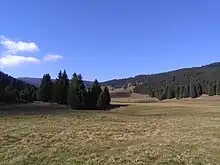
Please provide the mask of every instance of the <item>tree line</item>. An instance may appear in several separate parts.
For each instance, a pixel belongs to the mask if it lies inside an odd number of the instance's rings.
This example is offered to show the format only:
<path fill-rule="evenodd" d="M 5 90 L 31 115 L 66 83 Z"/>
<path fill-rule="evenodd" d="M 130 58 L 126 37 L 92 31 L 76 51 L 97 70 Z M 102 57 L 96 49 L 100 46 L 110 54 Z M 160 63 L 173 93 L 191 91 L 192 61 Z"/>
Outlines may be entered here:
<path fill-rule="evenodd" d="M 173 78 L 175 78 L 175 82 L 182 86 L 186 84 L 190 85 L 189 80 L 193 78 L 193 81 L 200 81 L 199 83 L 201 84 L 209 82 L 212 83 L 218 80 L 220 80 L 220 62 L 216 62 L 218 63 L 213 63 L 199 67 L 184 68 L 172 71 L 154 74 L 149 74 L 145 75 L 145 74 L 134 76 L 136 77 L 132 77 L 121 79 L 114 79 L 109 81 L 103 82 L 101 84 L 111 86 L 115 88 L 120 88 L 128 84 L 132 84 L 132 86 L 136 86 L 135 92 L 143 94 L 149 94 L 149 88 L 158 89 L 167 85 L 169 85 L 173 83 Z M 201 81 L 205 81 L 206 82 L 201 82 Z"/>
<path fill-rule="evenodd" d="M 90 87 L 86 87 L 83 81 L 81 74 L 78 74 L 74 73 L 70 81 L 65 70 L 59 72 L 55 82 L 53 82 L 50 75 L 49 74 L 45 74 L 42 79 L 39 87 L 37 91 L 36 98 L 37 100 L 46 102 L 50 101 L 55 102 L 61 104 L 66 104 L 70 105 L 73 109 L 106 109 L 109 107 L 110 103 L 111 100 L 109 91 L 107 87 L 106 87 L 102 90 L 98 80 L 95 80 Z"/>
<path fill-rule="evenodd" d="M 36 99 L 35 94 L 36 96 L 36 87 L 32 85 L 26 83 L 20 80 L 14 78 L 2 72 L 0 72 L 0 102 L 2 102 L 9 103 L 18 101 L 21 99 L 25 100 L 30 102 Z M 23 99 L 24 98 L 26 99 Z"/>
<path fill-rule="evenodd" d="M 199 97 L 203 94 L 206 94 L 210 96 L 216 95 L 220 95 L 220 81 L 218 80 L 212 81 L 204 80 L 200 80 L 192 78 L 191 79 L 190 77 L 188 82 L 184 84 L 178 81 L 177 81 L 174 76 L 172 82 L 166 81 L 158 88 L 152 85 L 146 83 L 139 86 L 134 89 L 134 91 L 139 93 L 141 90 L 141 93 L 149 94 L 151 97 L 155 97 L 159 99 L 159 100 L 170 99 L 177 98 L 175 99 L 189 98 L 187 97 L 195 98 Z"/>
<path fill-rule="evenodd" d="M 36 100 L 46 102 L 55 102 L 59 104 L 65 104 L 69 105 L 74 109 L 108 109 L 111 100 L 108 88 L 106 86 L 102 89 L 97 79 L 93 82 L 91 86 L 86 86 L 83 81 L 81 74 L 74 73 L 70 81 L 65 70 L 59 72 L 57 77 L 55 81 L 52 80 L 50 74 L 44 74 L 42 79 L 39 88 L 7 75 L 0 71 L 0 102 L 9 103 L 32 102 Z"/>

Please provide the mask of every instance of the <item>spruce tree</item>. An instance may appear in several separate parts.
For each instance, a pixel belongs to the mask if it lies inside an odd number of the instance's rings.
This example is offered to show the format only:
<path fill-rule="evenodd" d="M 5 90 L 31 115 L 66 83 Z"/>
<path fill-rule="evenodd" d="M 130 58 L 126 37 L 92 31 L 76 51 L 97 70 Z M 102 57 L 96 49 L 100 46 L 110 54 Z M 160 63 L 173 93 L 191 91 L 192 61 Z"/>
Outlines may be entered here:
<path fill-rule="evenodd" d="M 157 89 L 157 97 L 160 101 L 163 100 L 167 99 L 167 93 L 168 87 L 163 87 L 159 89 Z"/>
<path fill-rule="evenodd" d="M 88 109 L 95 109 L 96 108 L 96 104 L 94 107 L 94 102 L 93 95 L 91 91 L 91 88 L 87 88 L 87 90 L 85 100 L 85 108 Z"/>
<path fill-rule="evenodd" d="M 196 88 L 195 84 L 192 83 L 190 86 L 190 97 L 192 98 L 196 98 L 197 97 Z"/>
<path fill-rule="evenodd" d="M 220 81 L 218 80 L 216 84 L 216 95 L 220 95 Z"/>
<path fill-rule="evenodd" d="M 208 85 L 208 95 L 211 96 L 215 95 L 214 92 L 215 94 L 214 90 L 216 91 L 217 90 L 213 88 L 215 88 L 215 86 L 213 82 L 209 82 Z"/>
<path fill-rule="evenodd" d="M 202 85 L 200 83 L 196 83 L 196 91 L 197 97 L 200 97 L 202 94 Z"/>
<path fill-rule="evenodd" d="M 176 85 L 175 90 L 175 95 L 176 99 L 180 99 L 181 98 L 180 95 L 180 89 L 179 85 Z"/>
<path fill-rule="evenodd" d="M 27 87 L 19 93 L 19 98 L 22 100 L 24 100 L 28 102 L 33 102 L 35 99 L 33 95 L 33 94 L 35 91 L 32 87 L 32 89 Z"/>
<path fill-rule="evenodd" d="M 216 83 L 215 81 L 212 85 L 212 91 L 213 95 L 216 95 L 216 86 L 217 88 Z"/>
<path fill-rule="evenodd" d="M 181 98 L 179 99 L 184 98 L 184 86 L 181 85 L 179 88 L 179 98 Z"/>
<path fill-rule="evenodd" d="M 53 101 L 59 103 L 60 105 L 63 101 L 64 85 L 64 81 L 63 83 L 62 77 L 63 75 L 61 70 L 58 74 L 58 75 L 53 85 Z"/>
<path fill-rule="evenodd" d="M 97 108 L 100 109 L 104 110 L 108 108 L 110 104 L 110 95 L 109 91 L 107 87 L 104 88 L 104 89 L 100 94 L 97 101 Z"/>
<path fill-rule="evenodd" d="M 46 102 L 52 99 L 52 88 L 53 84 L 51 78 L 52 77 L 48 74 L 45 74 L 42 79 L 41 82 L 39 89 L 39 97 L 41 98 L 38 98 L 42 101 L 45 101 Z"/>
<path fill-rule="evenodd" d="M 96 78 L 91 87 L 91 99 L 92 105 L 91 103 L 92 107 L 90 108 L 96 108 L 97 101 L 99 96 L 102 91 L 102 90 L 97 79 Z"/>
<path fill-rule="evenodd" d="M 173 85 L 169 85 L 168 88 L 168 94 L 167 99 L 171 99 L 175 98 L 175 93 L 173 87 Z"/>
<path fill-rule="evenodd" d="M 16 101 L 19 96 L 18 90 L 14 88 L 13 87 L 12 85 L 8 85 L 5 89 L 4 91 L 5 95 L 4 101 L 7 102 L 12 102 Z"/>
<path fill-rule="evenodd" d="M 110 105 L 111 99 L 111 98 L 108 87 L 105 87 L 104 90 L 105 93 L 107 98 L 107 105 Z"/>
<path fill-rule="evenodd" d="M 185 84 L 183 95 L 184 98 L 188 98 L 190 96 L 189 89 L 189 85 L 187 84 Z"/>
<path fill-rule="evenodd" d="M 63 91 L 64 89 L 63 96 L 63 103 L 67 103 L 67 98 L 69 85 L 69 81 L 68 76 L 66 72 L 66 70 L 63 71 L 62 80 L 63 80 L 65 85 L 64 84 L 64 88 Z"/>
<path fill-rule="evenodd" d="M 66 104 L 67 102 L 67 96 L 68 92 L 69 80 L 65 70 L 64 70 L 63 74 L 62 71 L 59 72 L 57 77 L 53 86 L 53 101 L 54 101 L 60 104 Z"/>
<path fill-rule="evenodd" d="M 62 95 L 63 91 L 63 85 L 62 80 L 56 79 L 53 85 L 53 96 L 52 97 L 54 102 L 56 102 L 60 104 L 61 104 L 63 99 L 62 97 L 63 93 Z"/>
<path fill-rule="evenodd" d="M 82 77 L 81 75 L 76 75 L 78 74 L 74 73 L 69 86 L 68 97 L 68 104 L 74 109 L 81 109 L 85 108 L 86 94 L 85 86 L 83 82 Z"/>
<path fill-rule="evenodd" d="M 209 86 L 206 80 L 205 82 L 203 79 L 202 84 L 202 93 L 204 94 L 208 94 L 208 90 L 209 92 L 208 88 L 210 88 L 207 86 Z"/>

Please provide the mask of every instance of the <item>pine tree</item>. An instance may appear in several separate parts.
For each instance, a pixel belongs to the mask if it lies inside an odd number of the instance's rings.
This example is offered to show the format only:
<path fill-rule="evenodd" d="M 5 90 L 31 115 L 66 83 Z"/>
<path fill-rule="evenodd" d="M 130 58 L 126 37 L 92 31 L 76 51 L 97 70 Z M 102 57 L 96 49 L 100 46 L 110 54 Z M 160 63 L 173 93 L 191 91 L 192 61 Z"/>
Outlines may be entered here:
<path fill-rule="evenodd" d="M 190 86 L 190 97 L 192 98 L 196 98 L 197 96 L 195 84 L 192 83 Z"/>
<path fill-rule="evenodd" d="M 99 96 L 102 91 L 102 90 L 97 79 L 96 78 L 91 87 L 91 98 L 90 98 L 92 103 L 92 107 L 90 108 L 96 108 L 97 101 Z"/>
<path fill-rule="evenodd" d="M 105 93 L 107 98 L 107 105 L 110 105 L 111 99 L 111 98 L 108 87 L 105 87 L 104 90 Z"/>
<path fill-rule="evenodd" d="M 175 98 L 175 93 L 173 89 L 173 87 L 174 86 L 170 85 L 168 87 L 168 94 L 167 99 L 171 99 Z"/>
<path fill-rule="evenodd" d="M 83 82 L 82 77 L 81 75 L 76 75 L 78 74 L 74 73 L 69 86 L 68 97 L 68 104 L 74 109 L 81 109 L 85 108 L 86 94 L 85 86 Z"/>
<path fill-rule="evenodd" d="M 216 95 L 216 90 L 217 88 L 216 83 L 215 81 L 212 85 L 212 91 L 213 95 Z"/>
<path fill-rule="evenodd" d="M 33 102 L 35 98 L 34 99 L 33 93 L 36 92 L 32 89 L 27 87 L 19 93 L 19 98 L 22 100 L 24 100 L 28 102 Z"/>
<path fill-rule="evenodd" d="M 202 88 L 201 86 L 202 90 L 202 94 L 208 94 L 208 87 L 207 82 L 203 80 L 201 83 Z"/>
<path fill-rule="evenodd" d="M 216 84 L 216 95 L 220 95 L 220 81 L 218 80 Z"/>
<path fill-rule="evenodd" d="M 91 88 L 87 88 L 87 90 L 85 100 L 85 108 L 88 109 L 95 109 L 96 105 L 94 107 L 94 100 L 93 102 L 94 98 L 93 100 L 93 95 L 91 91 Z"/>
<path fill-rule="evenodd" d="M 180 95 L 180 89 L 179 85 L 176 85 L 175 90 L 175 95 L 176 99 L 180 99 L 181 98 Z"/>
<path fill-rule="evenodd" d="M 8 85 L 4 90 L 5 96 L 4 101 L 7 102 L 12 102 L 16 101 L 19 95 L 18 90 L 14 88 L 13 87 L 12 85 Z"/>
<path fill-rule="evenodd" d="M 149 96 L 153 98 L 154 96 L 155 98 L 155 91 L 151 89 L 150 88 Z"/>
<path fill-rule="evenodd" d="M 188 98 L 190 96 L 189 89 L 189 85 L 187 84 L 185 84 L 183 95 L 184 98 Z"/>
<path fill-rule="evenodd" d="M 196 91 L 197 97 L 200 97 L 202 94 L 202 85 L 200 83 L 196 83 Z"/>
<path fill-rule="evenodd" d="M 217 90 L 213 88 L 215 88 L 215 86 L 213 82 L 209 82 L 208 85 L 208 95 L 211 96 L 215 95 L 214 92 L 215 94 L 214 90 L 216 91 Z"/>
<path fill-rule="evenodd" d="M 48 74 L 45 74 L 42 79 L 41 82 L 39 89 L 39 98 L 41 101 L 45 101 L 46 102 L 52 99 L 52 88 L 53 84 L 51 78 L 52 77 Z"/>
<path fill-rule="evenodd" d="M 62 90 L 63 85 L 61 80 L 57 79 L 56 79 L 53 85 L 53 89 L 52 92 L 53 90 L 52 94 L 53 93 L 52 97 L 54 102 L 56 102 L 60 104 L 62 103 L 62 94 L 63 90 L 62 92 L 63 88 Z"/>
<path fill-rule="evenodd" d="M 108 108 L 110 104 L 110 96 L 109 91 L 107 87 L 104 88 L 104 89 L 100 94 L 97 101 L 97 108 L 100 109 L 104 110 Z"/>
<path fill-rule="evenodd" d="M 65 103 L 67 103 L 67 98 L 69 85 L 69 81 L 68 76 L 66 72 L 66 70 L 63 71 L 62 80 L 63 80 L 65 85 L 64 84 L 64 88 L 63 91 L 64 89 L 63 96 L 63 103 L 67 104 Z"/>
<path fill-rule="evenodd" d="M 157 90 L 157 97 L 160 101 L 166 99 L 167 99 L 167 91 L 168 87 L 164 87 L 166 88 L 161 88 Z"/>
<path fill-rule="evenodd" d="M 67 97 L 69 84 L 69 80 L 65 70 L 64 70 L 63 74 L 62 71 L 59 72 L 57 77 L 53 86 L 53 101 L 58 103 L 61 104 L 66 104 L 67 102 Z"/>
<path fill-rule="evenodd" d="M 179 92 L 179 98 L 181 98 L 179 99 L 184 98 L 184 86 L 180 86 L 179 89 L 180 87 Z"/>
<path fill-rule="evenodd" d="M 63 75 L 61 70 L 58 74 L 58 75 L 53 85 L 53 92 L 52 92 L 53 94 L 52 99 L 53 97 L 53 101 L 59 103 L 60 105 L 63 101 L 64 85 L 64 81 L 63 83 L 62 77 Z"/>

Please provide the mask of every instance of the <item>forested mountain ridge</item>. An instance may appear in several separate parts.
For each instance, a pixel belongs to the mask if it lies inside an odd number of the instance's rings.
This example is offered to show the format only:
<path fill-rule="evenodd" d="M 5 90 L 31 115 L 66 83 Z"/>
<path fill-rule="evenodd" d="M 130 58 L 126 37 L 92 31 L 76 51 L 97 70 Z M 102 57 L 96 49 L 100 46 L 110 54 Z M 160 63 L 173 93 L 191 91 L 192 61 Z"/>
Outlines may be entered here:
<path fill-rule="evenodd" d="M 135 87 L 134 92 L 145 94 L 149 94 L 150 96 L 159 98 L 160 99 L 170 99 L 175 97 L 178 99 L 186 97 L 191 97 L 193 98 L 198 97 L 202 94 L 207 94 L 211 96 L 212 95 L 220 94 L 220 63 L 218 62 L 219 63 L 214 63 L 200 67 L 186 68 L 159 74 L 147 75 L 145 81 L 141 84 Z"/>
<path fill-rule="evenodd" d="M 26 82 L 15 78 L 1 71 L 0 72 L 0 85 L 1 87 L 9 85 L 13 85 L 16 86 L 17 89 L 20 90 L 26 87 L 26 86 L 31 87 L 32 87 L 32 85 Z"/>
<path fill-rule="evenodd" d="M 212 74 L 219 74 L 219 79 L 220 77 L 220 62 L 215 62 L 217 63 L 213 63 L 199 67 L 184 68 L 172 71 L 164 72 L 163 73 L 151 74 L 146 75 L 144 74 L 138 75 L 134 77 L 125 78 L 121 79 L 115 79 L 103 82 L 101 83 L 104 85 L 106 85 L 114 87 L 122 87 L 122 86 L 130 83 L 134 85 L 138 85 L 138 84 L 150 81 L 156 82 L 166 80 L 172 79 L 172 76 L 176 76 L 176 79 L 180 78 L 180 80 L 179 81 L 183 80 L 181 78 L 182 76 L 183 78 L 184 74 L 189 74 L 189 76 L 203 75 L 201 78 L 205 80 L 213 77 Z M 215 71 L 219 69 L 219 71 Z"/>
<path fill-rule="evenodd" d="M 17 100 L 17 98 L 25 93 L 26 94 L 32 95 L 34 93 L 35 89 L 35 87 L 34 86 L 29 84 L 25 82 L 12 77 L 0 71 L 0 102 L 12 102 Z M 29 97 L 30 99 L 32 98 L 30 97 Z"/>

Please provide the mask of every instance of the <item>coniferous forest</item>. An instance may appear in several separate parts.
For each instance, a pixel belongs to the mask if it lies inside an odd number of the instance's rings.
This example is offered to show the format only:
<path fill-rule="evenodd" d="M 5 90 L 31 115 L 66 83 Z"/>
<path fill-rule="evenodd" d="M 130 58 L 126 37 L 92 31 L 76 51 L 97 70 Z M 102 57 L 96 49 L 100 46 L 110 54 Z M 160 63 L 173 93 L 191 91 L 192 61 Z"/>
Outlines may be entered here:
<path fill-rule="evenodd" d="M 116 88 L 121 86 L 125 84 L 131 84 L 135 87 L 133 92 L 143 94 L 148 94 L 152 97 L 156 97 L 160 100 L 177 98 L 175 99 L 188 98 L 188 97 L 195 98 L 201 96 L 202 94 L 206 94 L 210 96 L 216 95 L 220 95 L 220 64 L 219 62 L 213 63 L 200 67 L 185 68 L 173 71 L 155 74 L 147 75 L 142 75 L 136 76 L 132 78 L 113 80 L 108 81 L 103 83 L 105 85 L 110 85 Z"/>
<path fill-rule="evenodd" d="M 216 95 L 220 95 L 220 63 L 213 63 L 208 65 L 200 67 L 188 68 L 170 72 L 146 76 L 146 80 L 138 85 L 134 88 L 134 92 L 144 94 L 148 94 L 152 97 L 156 97 L 160 100 L 177 98 L 176 99 L 188 98 L 188 97 L 192 98 L 196 98 L 201 96 L 202 94 L 206 94 L 210 96 Z"/>
<path fill-rule="evenodd" d="M 220 95 L 220 63 L 214 63 L 200 67 L 187 68 L 163 73 L 148 75 L 141 75 L 131 78 L 115 80 L 112 80 L 100 83 L 96 80 L 90 85 L 85 85 L 81 75 L 74 73 L 69 81 L 69 79 L 65 70 L 58 73 L 56 80 L 52 80 L 50 74 L 45 74 L 41 80 L 39 87 L 34 86 L 0 72 L 0 102 L 10 103 L 18 101 L 21 102 L 32 102 L 35 100 L 46 102 L 55 102 L 61 104 L 68 104 L 74 109 L 106 109 L 110 103 L 110 95 L 107 87 L 102 90 L 100 84 L 103 86 L 121 87 L 125 87 L 130 83 L 135 87 L 132 92 L 143 94 L 148 94 L 152 97 L 156 97 L 160 100 L 177 98 L 175 99 L 189 98 L 196 98 L 204 94 L 211 96 L 216 95 Z"/>
<path fill-rule="evenodd" d="M 110 104 L 110 96 L 108 88 L 106 87 L 102 90 L 97 79 L 94 81 L 91 86 L 85 86 L 81 75 L 74 73 L 70 81 L 65 70 L 59 72 L 57 77 L 55 81 L 52 81 L 50 74 L 44 74 L 39 87 L 38 88 L 34 86 L 12 77 L 7 75 L 2 72 L 0 74 L 0 102 L 10 103 L 27 102 L 33 102 L 34 100 L 46 102 L 54 102 L 60 104 L 68 104 L 71 108 L 76 109 L 98 109 L 103 110 L 108 108 Z"/>

